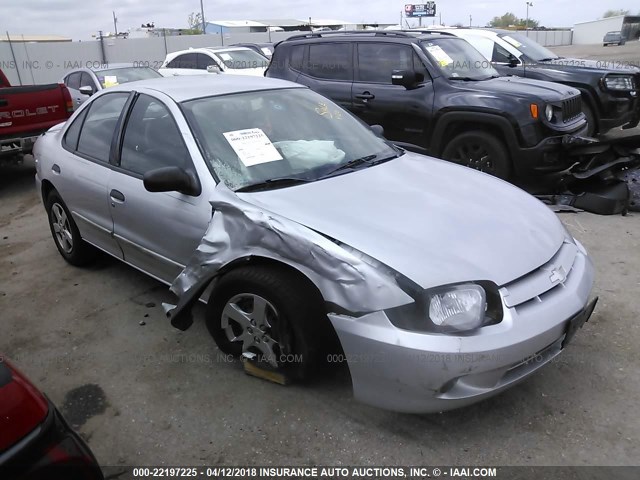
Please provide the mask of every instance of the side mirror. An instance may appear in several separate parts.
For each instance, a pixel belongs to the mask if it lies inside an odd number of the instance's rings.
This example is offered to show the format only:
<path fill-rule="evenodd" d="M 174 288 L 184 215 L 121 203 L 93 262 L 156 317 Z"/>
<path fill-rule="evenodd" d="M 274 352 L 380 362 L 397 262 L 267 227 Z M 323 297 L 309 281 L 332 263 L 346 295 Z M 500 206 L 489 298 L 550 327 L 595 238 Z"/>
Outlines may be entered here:
<path fill-rule="evenodd" d="M 89 96 L 93 95 L 94 91 L 93 87 L 89 86 L 83 86 L 79 88 L 79 92 L 84 95 Z"/>
<path fill-rule="evenodd" d="M 201 187 L 195 175 L 186 171 L 182 168 L 171 166 L 151 170 L 145 173 L 143 177 L 143 183 L 146 190 L 150 192 L 166 192 L 175 191 L 192 196 L 198 196 L 201 192 Z"/>
<path fill-rule="evenodd" d="M 516 56 L 512 55 L 510 55 L 509 59 L 508 66 L 512 68 L 516 67 L 520 65 L 520 61 Z"/>
<path fill-rule="evenodd" d="M 211 64 L 213 65 L 208 65 L 206 69 L 207 73 L 213 73 L 217 74 L 222 73 L 222 72 L 220 68 L 217 64 Z"/>
<path fill-rule="evenodd" d="M 377 137 L 384 138 L 384 129 L 381 125 L 375 124 L 377 125 L 372 125 L 369 127 L 370 129 Z"/>
<path fill-rule="evenodd" d="M 424 81 L 424 76 L 421 74 L 413 71 L 405 70 L 393 70 L 391 75 L 392 85 L 399 85 L 403 86 L 408 89 L 415 87 L 419 82 Z"/>

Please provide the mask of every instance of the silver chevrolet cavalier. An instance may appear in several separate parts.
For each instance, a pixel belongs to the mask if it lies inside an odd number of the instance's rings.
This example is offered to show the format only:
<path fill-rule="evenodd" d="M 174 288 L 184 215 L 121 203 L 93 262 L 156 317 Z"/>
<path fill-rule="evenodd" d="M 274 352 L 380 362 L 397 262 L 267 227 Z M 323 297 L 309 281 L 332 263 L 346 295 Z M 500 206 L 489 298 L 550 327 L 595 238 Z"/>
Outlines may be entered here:
<path fill-rule="evenodd" d="M 179 299 L 170 311 L 172 325 L 185 330 L 191 323 L 189 308 L 200 299 L 207 301 L 206 325 L 222 352 L 257 356 L 271 367 L 303 379 L 327 357 L 327 346 L 336 341 L 341 352 L 328 357 L 348 361 L 356 399 L 379 407 L 406 412 L 435 412 L 467 405 L 496 394 L 519 382 L 557 356 L 594 310 L 595 300 L 589 301 L 595 272 L 587 252 L 547 207 L 518 188 L 483 173 L 415 153 L 388 142 L 331 101 L 297 84 L 271 79 L 221 75 L 166 78 L 129 83 L 100 92 L 82 105 L 67 122 L 51 129 L 35 143 L 36 182 L 48 215 L 53 240 L 62 257 L 74 266 L 88 263 L 99 249 L 169 285 Z"/>

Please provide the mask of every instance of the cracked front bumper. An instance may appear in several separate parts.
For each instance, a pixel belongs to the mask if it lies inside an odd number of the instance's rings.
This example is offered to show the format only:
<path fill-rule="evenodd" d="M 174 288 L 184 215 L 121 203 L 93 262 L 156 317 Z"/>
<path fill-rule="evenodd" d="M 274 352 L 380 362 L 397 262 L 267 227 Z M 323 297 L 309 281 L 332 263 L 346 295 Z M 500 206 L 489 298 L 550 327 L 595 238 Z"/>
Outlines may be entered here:
<path fill-rule="evenodd" d="M 494 395 L 521 381 L 560 354 L 570 320 L 586 310 L 593 283 L 594 271 L 592 263 L 586 255 L 578 253 L 571 274 L 563 286 L 540 300 L 510 308 L 503 304 L 504 316 L 500 324 L 484 327 L 466 336 L 418 333 L 400 329 L 394 326 L 382 310 L 358 318 L 334 314 L 329 316 L 341 342 L 351 375 L 355 397 L 364 403 L 390 410 L 412 413 L 430 413 L 466 406 Z"/>

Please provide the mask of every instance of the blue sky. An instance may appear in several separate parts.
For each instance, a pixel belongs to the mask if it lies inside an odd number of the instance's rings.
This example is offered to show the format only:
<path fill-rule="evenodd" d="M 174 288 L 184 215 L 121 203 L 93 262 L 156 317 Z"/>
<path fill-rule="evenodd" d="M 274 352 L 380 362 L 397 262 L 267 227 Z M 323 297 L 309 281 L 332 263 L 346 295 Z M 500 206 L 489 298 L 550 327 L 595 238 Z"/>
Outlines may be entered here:
<path fill-rule="evenodd" d="M 0 19 L 0 31 L 3 35 L 6 30 L 13 34 L 53 34 L 67 36 L 77 40 L 89 39 L 91 35 L 99 30 L 113 31 L 112 13 L 114 9 L 119 19 L 118 28 L 124 30 L 133 27 L 139 27 L 141 23 L 154 22 L 156 26 L 183 28 L 187 26 L 187 18 L 190 12 L 200 10 L 200 0 L 173 0 L 166 2 L 158 2 L 139 0 L 105 0 L 94 2 L 83 0 L 0 0 L 2 15 Z M 334 18 L 359 23 L 364 22 L 397 23 L 406 2 L 384 0 L 360 2 L 337 0 L 278 0 L 258 1 L 204 0 L 206 18 L 231 20 L 273 18 Z M 571 26 L 575 23 L 597 19 L 608 9 L 628 9 L 634 14 L 640 14 L 640 2 L 636 0 L 614 0 L 605 3 L 594 0 L 533 0 L 534 5 L 530 10 L 530 17 L 540 21 L 543 26 Z M 510 11 L 523 19 L 526 14 L 526 1 L 482 0 L 442 0 L 436 2 L 444 23 L 450 25 L 461 23 L 468 26 L 470 14 L 473 19 L 473 25 L 484 25 L 492 18 Z M 423 25 L 431 24 L 430 19 L 425 19 Z"/>

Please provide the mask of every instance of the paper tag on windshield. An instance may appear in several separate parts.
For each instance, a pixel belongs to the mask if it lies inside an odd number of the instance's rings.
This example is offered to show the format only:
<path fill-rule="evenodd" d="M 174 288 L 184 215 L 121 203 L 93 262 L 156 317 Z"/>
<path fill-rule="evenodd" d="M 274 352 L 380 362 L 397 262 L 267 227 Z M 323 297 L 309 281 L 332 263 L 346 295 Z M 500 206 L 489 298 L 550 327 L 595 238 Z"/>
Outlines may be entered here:
<path fill-rule="evenodd" d="M 283 158 L 263 131 L 259 128 L 248 129 L 226 132 L 223 134 L 243 164 L 248 167 L 274 161 L 283 160 Z"/>
<path fill-rule="evenodd" d="M 440 66 L 446 66 L 453 63 L 453 59 L 438 45 L 427 46 L 426 49 L 434 58 L 438 62 Z"/>
<path fill-rule="evenodd" d="M 509 36 L 503 36 L 502 38 L 509 43 L 517 48 L 518 48 L 523 45 L 515 39 Z"/>
<path fill-rule="evenodd" d="M 269 48 L 263 47 L 261 49 L 264 54 L 268 56 L 271 56 L 272 54 L 271 50 Z"/>
<path fill-rule="evenodd" d="M 104 77 L 103 85 L 105 89 L 113 86 L 117 86 L 119 84 L 117 78 L 117 76 L 109 76 L 109 75 Z"/>

